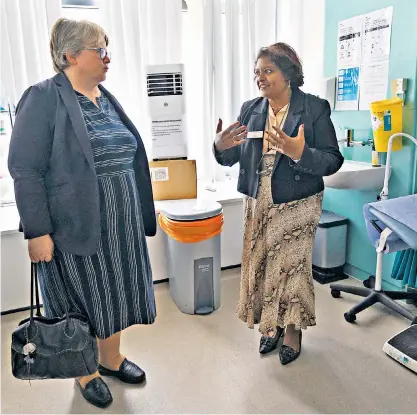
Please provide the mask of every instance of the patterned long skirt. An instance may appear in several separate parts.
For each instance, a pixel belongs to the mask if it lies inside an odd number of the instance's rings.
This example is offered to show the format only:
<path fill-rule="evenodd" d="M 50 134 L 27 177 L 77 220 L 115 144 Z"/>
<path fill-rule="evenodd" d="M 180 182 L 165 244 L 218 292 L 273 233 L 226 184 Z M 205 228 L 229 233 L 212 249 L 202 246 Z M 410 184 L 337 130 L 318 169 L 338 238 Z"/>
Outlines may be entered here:
<path fill-rule="evenodd" d="M 245 224 L 240 297 L 237 309 L 237 316 L 252 328 L 258 323 L 261 334 L 275 334 L 278 327 L 284 327 L 295 324 L 296 329 L 305 329 L 316 324 L 315 311 L 315 298 L 312 274 L 312 252 L 315 233 L 321 216 L 323 192 L 304 199 L 288 203 L 274 204 L 272 200 L 271 179 L 275 156 L 270 154 L 264 156 L 257 199 L 245 197 Z"/>

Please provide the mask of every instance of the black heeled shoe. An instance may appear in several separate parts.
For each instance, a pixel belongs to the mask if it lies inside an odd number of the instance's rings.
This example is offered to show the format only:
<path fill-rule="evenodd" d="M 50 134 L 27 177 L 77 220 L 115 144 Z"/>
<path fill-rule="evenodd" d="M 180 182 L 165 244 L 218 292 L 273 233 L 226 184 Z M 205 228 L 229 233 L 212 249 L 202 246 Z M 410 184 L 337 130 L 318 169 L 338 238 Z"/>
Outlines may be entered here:
<path fill-rule="evenodd" d="M 276 335 L 273 337 L 268 336 L 264 335 L 261 337 L 259 351 L 260 354 L 264 355 L 269 353 L 276 349 L 280 338 L 283 334 L 284 330 L 278 326 Z"/>
<path fill-rule="evenodd" d="M 100 364 L 98 368 L 99 373 L 103 376 L 114 377 L 125 383 L 134 384 L 138 384 L 143 383 L 146 379 L 146 375 L 144 371 L 138 366 L 134 363 L 125 358 L 117 371 L 111 370 L 106 368 Z"/>
<path fill-rule="evenodd" d="M 102 409 L 107 407 L 113 402 L 113 398 L 111 393 L 106 383 L 99 376 L 89 381 L 86 385 L 84 389 L 77 378 L 76 383 L 80 390 L 82 395 L 88 402 L 97 407 Z"/>
<path fill-rule="evenodd" d="M 299 339 L 299 350 L 297 351 L 286 345 L 282 345 L 280 349 L 279 354 L 280 360 L 282 365 L 286 365 L 294 361 L 299 357 L 301 353 L 302 339 L 302 330 L 300 330 Z"/>

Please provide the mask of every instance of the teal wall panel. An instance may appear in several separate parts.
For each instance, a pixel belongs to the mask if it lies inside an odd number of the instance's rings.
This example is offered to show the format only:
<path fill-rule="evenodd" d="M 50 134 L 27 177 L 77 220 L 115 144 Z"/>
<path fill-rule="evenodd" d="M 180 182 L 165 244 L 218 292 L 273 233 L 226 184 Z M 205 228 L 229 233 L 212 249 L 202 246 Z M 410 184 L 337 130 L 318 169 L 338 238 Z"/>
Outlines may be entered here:
<path fill-rule="evenodd" d="M 407 78 L 409 82 L 406 104 L 403 117 L 403 131 L 416 136 L 416 112 L 415 108 L 417 64 L 417 0 L 326 0 L 325 19 L 324 76 L 328 77 L 337 76 L 337 34 L 339 21 L 386 7 L 394 6 L 389 76 L 389 80 L 397 78 Z M 363 205 L 376 199 L 379 192 L 366 192 L 325 189 L 324 208 L 345 216 L 350 220 L 348 235 L 347 260 L 347 272 L 360 279 L 375 272 L 376 258 L 375 250 L 368 239 L 362 212 Z M 389 185 L 390 198 L 406 195 L 415 192 L 415 145 L 405 139 L 402 151 L 393 154 L 392 163 L 392 174 Z M 334 111 L 332 117 L 336 128 L 351 128 L 355 130 L 355 140 L 365 140 L 372 136 L 369 111 Z M 371 162 L 371 148 L 367 147 L 342 148 L 345 159 Z M 383 278 L 385 282 L 399 285 L 390 276 L 395 255 L 386 255 L 384 262 Z M 387 97 L 391 93 L 387 90 Z"/>

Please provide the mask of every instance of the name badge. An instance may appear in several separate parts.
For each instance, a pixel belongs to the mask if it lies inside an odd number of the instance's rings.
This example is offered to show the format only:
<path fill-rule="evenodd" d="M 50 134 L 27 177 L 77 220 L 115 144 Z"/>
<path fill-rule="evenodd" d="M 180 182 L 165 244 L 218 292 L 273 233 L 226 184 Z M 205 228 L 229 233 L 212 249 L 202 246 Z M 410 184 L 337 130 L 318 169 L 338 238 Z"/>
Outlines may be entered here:
<path fill-rule="evenodd" d="M 259 138 L 263 138 L 264 134 L 264 131 L 249 131 L 247 134 L 247 138 L 254 139 Z"/>

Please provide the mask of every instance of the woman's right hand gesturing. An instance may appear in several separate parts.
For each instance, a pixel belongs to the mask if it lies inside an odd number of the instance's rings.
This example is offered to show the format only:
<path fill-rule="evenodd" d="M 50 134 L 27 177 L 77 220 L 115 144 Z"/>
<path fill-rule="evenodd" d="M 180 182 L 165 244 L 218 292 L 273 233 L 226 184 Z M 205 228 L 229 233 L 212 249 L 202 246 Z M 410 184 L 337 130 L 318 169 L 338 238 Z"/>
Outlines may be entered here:
<path fill-rule="evenodd" d="M 222 121 L 220 118 L 216 130 L 216 135 L 215 146 L 216 150 L 220 151 L 224 151 L 237 146 L 245 142 L 245 138 L 247 134 L 246 126 L 239 127 L 240 123 L 238 122 L 231 125 L 226 129 L 222 132 Z"/>
<path fill-rule="evenodd" d="M 47 235 L 32 239 L 31 238 L 28 242 L 29 257 L 33 263 L 44 262 L 42 261 L 49 262 L 52 260 L 54 249 L 54 243 L 50 235 Z"/>

